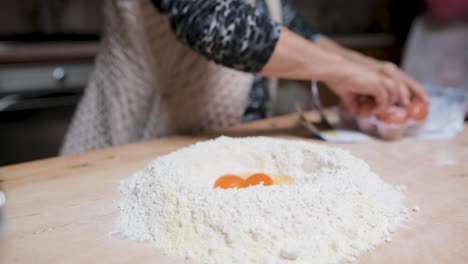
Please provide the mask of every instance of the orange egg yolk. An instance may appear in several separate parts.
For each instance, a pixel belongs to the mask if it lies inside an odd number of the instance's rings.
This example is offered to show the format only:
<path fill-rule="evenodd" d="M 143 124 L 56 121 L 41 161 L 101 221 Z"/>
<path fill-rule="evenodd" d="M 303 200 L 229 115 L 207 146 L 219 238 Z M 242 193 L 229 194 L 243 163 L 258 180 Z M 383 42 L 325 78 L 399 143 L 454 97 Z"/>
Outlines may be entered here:
<path fill-rule="evenodd" d="M 267 175 L 263 173 L 257 173 L 250 176 L 245 180 L 246 182 L 246 186 L 250 186 L 259 185 L 269 186 L 273 184 L 273 182 L 272 178 Z"/>
<path fill-rule="evenodd" d="M 214 188 L 218 188 L 218 187 L 223 189 L 236 188 L 245 188 L 246 186 L 245 180 L 240 177 L 236 175 L 225 175 L 217 179 L 214 185 Z"/>
<path fill-rule="evenodd" d="M 259 185 L 268 186 L 276 184 L 278 185 L 283 184 L 292 184 L 292 179 L 288 177 L 284 176 L 270 176 L 264 173 L 256 173 L 254 174 L 242 174 L 240 176 L 233 174 L 229 174 L 219 177 L 216 181 L 213 187 L 216 188 L 228 189 L 233 188 L 245 188 L 251 186 Z"/>

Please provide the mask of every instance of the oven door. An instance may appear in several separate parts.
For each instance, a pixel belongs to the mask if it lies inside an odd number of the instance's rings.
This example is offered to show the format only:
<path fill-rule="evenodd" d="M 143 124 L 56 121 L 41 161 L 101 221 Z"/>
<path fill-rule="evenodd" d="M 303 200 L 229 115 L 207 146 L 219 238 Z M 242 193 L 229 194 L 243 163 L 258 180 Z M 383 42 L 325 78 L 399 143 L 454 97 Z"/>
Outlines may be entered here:
<path fill-rule="evenodd" d="M 57 155 L 73 113 L 91 73 L 93 67 L 91 63 L 48 65 L 12 65 L 0 67 L 0 166 L 50 157 Z"/>

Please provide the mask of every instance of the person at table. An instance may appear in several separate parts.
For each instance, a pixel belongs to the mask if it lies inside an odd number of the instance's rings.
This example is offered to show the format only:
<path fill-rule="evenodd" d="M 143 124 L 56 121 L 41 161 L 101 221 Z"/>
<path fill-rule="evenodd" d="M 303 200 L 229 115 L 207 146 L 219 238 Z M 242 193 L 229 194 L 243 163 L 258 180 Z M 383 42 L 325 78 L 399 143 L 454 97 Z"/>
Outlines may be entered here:
<path fill-rule="evenodd" d="M 104 5 L 105 19 L 104 35 L 96 62 L 96 68 L 72 121 L 60 153 L 67 154 L 151 139 L 176 133 L 187 133 L 220 128 L 238 123 L 243 119 L 250 120 L 265 117 L 266 102 L 275 85 L 274 78 L 323 81 L 338 96 L 351 112 L 358 113 L 357 95 L 363 95 L 373 98 L 374 104 L 373 112 L 379 112 L 396 103 L 407 104 L 413 96 L 427 102 L 428 96 L 421 85 L 389 62 L 382 62 L 342 47 L 315 31 L 304 22 L 286 0 L 152 0 L 113 0 L 107 0 Z"/>

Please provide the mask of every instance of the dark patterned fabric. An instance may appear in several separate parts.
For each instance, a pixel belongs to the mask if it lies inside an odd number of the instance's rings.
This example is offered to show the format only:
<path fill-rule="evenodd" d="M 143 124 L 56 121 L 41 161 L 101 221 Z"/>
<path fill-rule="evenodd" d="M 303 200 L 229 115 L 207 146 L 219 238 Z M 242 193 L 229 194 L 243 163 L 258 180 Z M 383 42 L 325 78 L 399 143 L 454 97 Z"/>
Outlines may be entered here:
<path fill-rule="evenodd" d="M 167 16 L 172 28 L 179 39 L 193 49 L 209 59 L 228 67 L 254 73 L 261 71 L 273 52 L 280 34 L 280 25 L 270 19 L 267 6 L 264 0 L 257 0 L 254 8 L 242 0 L 152 0 L 158 10 Z M 257 77 L 253 84 L 251 92 L 249 96 L 243 121 L 249 121 L 266 117 L 266 103 L 269 99 L 267 86 L 268 82 L 266 78 Z M 281 0 L 282 6 L 283 24 L 291 30 L 311 40 L 315 39 L 318 34 L 301 18 L 287 0 Z"/>
<path fill-rule="evenodd" d="M 270 98 L 268 90 L 268 79 L 260 77 L 256 77 L 252 85 L 247 102 L 243 118 L 242 119 L 243 122 L 247 122 L 255 120 L 262 119 L 267 117 L 267 111 L 266 104 Z"/>
<path fill-rule="evenodd" d="M 266 63 L 271 55 L 278 40 L 281 26 L 271 20 L 266 13 L 256 9 L 241 0 L 163 0 L 153 1 L 160 11 L 168 17 L 172 28 L 179 39 L 204 56 L 216 62 L 231 68 L 254 73 L 260 71 Z"/>

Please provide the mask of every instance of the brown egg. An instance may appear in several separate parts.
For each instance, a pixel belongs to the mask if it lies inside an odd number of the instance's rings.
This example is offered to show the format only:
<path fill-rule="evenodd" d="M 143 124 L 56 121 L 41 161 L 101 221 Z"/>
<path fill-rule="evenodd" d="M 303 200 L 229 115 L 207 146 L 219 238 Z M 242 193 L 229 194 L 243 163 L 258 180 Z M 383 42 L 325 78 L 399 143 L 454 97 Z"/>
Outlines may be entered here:
<path fill-rule="evenodd" d="M 407 120 L 408 118 L 406 110 L 402 108 L 396 106 L 392 106 L 382 113 L 378 114 L 377 117 L 380 121 L 389 124 L 404 124 Z"/>
<path fill-rule="evenodd" d="M 419 121 L 424 120 L 427 118 L 429 110 L 428 107 L 428 105 L 418 100 L 416 100 L 406 107 L 406 111 L 409 118 L 413 118 L 415 120 Z"/>

